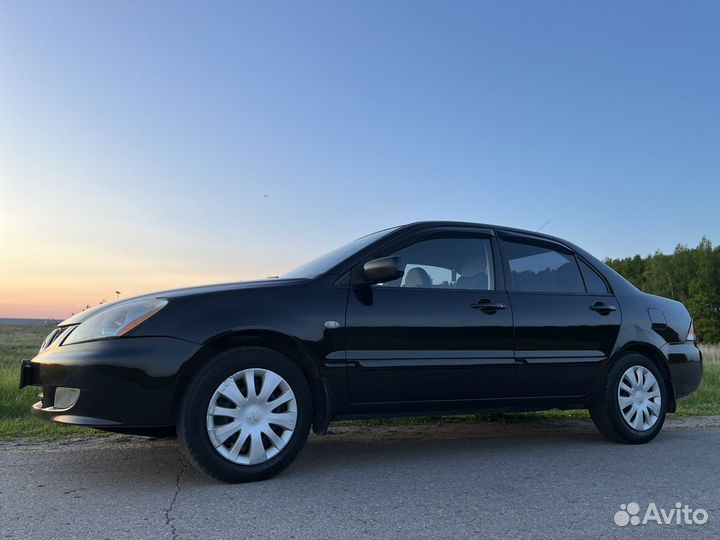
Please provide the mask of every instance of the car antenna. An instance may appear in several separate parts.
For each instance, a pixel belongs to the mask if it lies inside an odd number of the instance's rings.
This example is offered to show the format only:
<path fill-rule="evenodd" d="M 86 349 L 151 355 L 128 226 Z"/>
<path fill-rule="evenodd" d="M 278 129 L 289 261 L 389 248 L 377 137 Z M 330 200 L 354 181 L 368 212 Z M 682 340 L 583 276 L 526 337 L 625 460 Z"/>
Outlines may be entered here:
<path fill-rule="evenodd" d="M 536 232 L 538 232 L 551 222 L 551 219 L 549 219 L 541 225 L 537 230 L 536 228 Z"/>

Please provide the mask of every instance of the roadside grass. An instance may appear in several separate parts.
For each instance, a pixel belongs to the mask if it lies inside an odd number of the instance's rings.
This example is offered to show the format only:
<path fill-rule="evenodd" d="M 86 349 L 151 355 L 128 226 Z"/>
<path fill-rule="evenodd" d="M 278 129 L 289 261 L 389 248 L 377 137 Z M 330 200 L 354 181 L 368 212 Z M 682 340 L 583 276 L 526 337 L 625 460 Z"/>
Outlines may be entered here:
<path fill-rule="evenodd" d="M 704 355 L 704 368 L 703 377 L 700 388 L 694 393 L 679 400 L 677 414 L 686 416 L 699 415 L 720 415 L 720 359 L 716 356 Z M 714 345 L 716 351 L 720 349 L 717 345 Z"/>
<path fill-rule="evenodd" d="M 703 355 L 703 359 L 705 363 L 716 364 L 720 364 L 720 344 L 701 344 L 700 347 Z"/>
<path fill-rule="evenodd" d="M 104 436 L 105 432 L 84 428 L 57 425 L 41 421 L 33 417 L 30 412 L 32 404 L 37 401 L 38 387 L 19 388 L 20 360 L 34 357 L 40 344 L 52 327 L 48 326 L 24 325 L 20 326 L 0 326 L 0 438 L 25 437 L 53 438 L 66 437 Z M 589 420 L 588 411 L 567 411 L 553 410 L 537 413 L 488 414 L 445 417 L 413 417 L 390 419 L 345 421 L 336 423 L 340 425 L 415 425 L 438 423 L 457 423 L 483 421 L 510 423 L 530 422 L 540 420 L 572 419 Z M 720 415 L 720 345 L 701 345 L 705 365 L 705 371 L 700 389 L 695 393 L 679 401 L 677 414 L 685 416 L 698 415 Z"/>

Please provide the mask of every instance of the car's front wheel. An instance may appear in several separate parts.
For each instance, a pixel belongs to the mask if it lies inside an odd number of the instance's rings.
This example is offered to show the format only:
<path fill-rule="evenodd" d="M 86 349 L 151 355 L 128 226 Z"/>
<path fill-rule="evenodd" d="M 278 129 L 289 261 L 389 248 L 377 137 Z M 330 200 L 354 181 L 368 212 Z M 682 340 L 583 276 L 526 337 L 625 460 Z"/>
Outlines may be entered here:
<path fill-rule="evenodd" d="M 663 375 L 654 362 L 642 354 L 632 353 L 619 358 L 611 367 L 608 373 L 601 401 L 590 409 L 592 420 L 600 432 L 611 440 L 628 443 L 644 443 L 653 439 L 660 431 L 665 419 L 667 403 L 666 386 Z"/>
<path fill-rule="evenodd" d="M 309 390 L 301 370 L 285 356 L 272 350 L 255 347 L 246 347 L 223 352 L 208 361 L 205 367 L 191 381 L 184 395 L 178 418 L 178 436 L 188 459 L 200 469 L 217 479 L 228 482 L 245 482 L 263 479 L 275 475 L 290 464 L 306 441 L 311 423 L 312 404 Z"/>

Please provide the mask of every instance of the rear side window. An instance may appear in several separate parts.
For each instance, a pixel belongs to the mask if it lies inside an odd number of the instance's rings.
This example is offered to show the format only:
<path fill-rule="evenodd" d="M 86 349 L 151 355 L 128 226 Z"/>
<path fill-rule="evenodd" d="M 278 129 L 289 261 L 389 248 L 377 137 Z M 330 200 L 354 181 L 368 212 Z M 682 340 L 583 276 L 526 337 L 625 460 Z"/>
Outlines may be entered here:
<path fill-rule="evenodd" d="M 578 260 L 588 293 L 593 294 L 606 294 L 609 292 L 607 286 L 604 281 L 597 272 L 582 260 Z"/>
<path fill-rule="evenodd" d="M 542 243 L 534 243 L 515 240 L 503 240 L 504 252 L 509 266 L 511 283 L 513 291 L 532 292 L 563 293 L 585 293 L 585 286 L 577 263 L 573 254 L 554 249 Z"/>

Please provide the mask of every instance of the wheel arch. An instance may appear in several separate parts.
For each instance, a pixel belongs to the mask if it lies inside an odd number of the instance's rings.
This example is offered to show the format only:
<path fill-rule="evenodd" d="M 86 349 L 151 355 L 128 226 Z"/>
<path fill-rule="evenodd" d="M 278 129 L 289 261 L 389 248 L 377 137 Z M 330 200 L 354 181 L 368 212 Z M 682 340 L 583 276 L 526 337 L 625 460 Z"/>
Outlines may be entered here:
<path fill-rule="evenodd" d="M 674 388 L 666 357 L 659 348 L 647 343 L 637 342 L 628 344 L 617 351 L 612 355 L 609 367 L 619 358 L 629 353 L 638 353 L 650 359 L 658 368 L 662 373 L 665 383 L 668 400 L 667 411 L 672 413 L 676 411 L 677 406 Z"/>
<path fill-rule="evenodd" d="M 237 331 L 225 332 L 215 336 L 206 341 L 198 351 L 179 370 L 173 398 L 173 415 L 177 415 L 181 401 L 189 382 L 201 367 L 214 356 L 223 351 L 235 348 L 248 347 L 262 347 L 282 354 L 292 361 L 302 372 L 308 384 L 313 402 L 313 432 L 320 434 L 324 434 L 331 418 L 329 391 L 310 352 L 296 339 L 276 331 L 264 329 L 246 329 Z"/>

